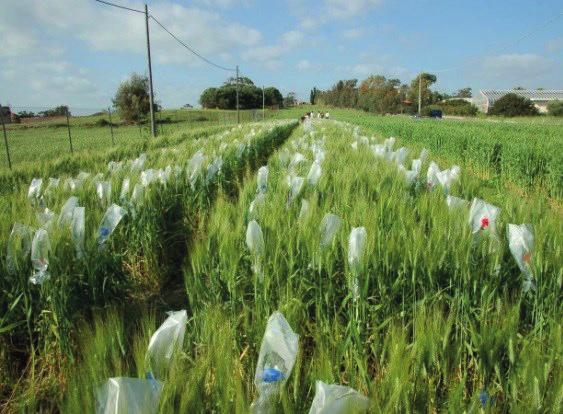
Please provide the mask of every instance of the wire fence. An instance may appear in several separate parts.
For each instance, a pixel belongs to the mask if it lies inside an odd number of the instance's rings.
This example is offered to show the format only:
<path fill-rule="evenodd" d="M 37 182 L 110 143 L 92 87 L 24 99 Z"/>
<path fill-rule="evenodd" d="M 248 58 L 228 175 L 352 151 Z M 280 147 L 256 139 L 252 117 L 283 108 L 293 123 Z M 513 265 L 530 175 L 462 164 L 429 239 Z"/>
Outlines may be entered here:
<path fill-rule="evenodd" d="M 9 168 L 28 162 L 37 162 L 54 158 L 66 153 L 78 153 L 95 150 L 103 150 L 108 148 L 151 138 L 150 122 L 146 120 L 137 123 L 125 122 L 113 108 L 89 107 L 76 107 L 63 105 L 53 109 L 25 106 L 8 106 L 0 107 L 0 117 L 3 122 L 2 130 L 4 151 L 0 154 L 0 169 Z M 237 123 L 237 111 L 184 109 L 158 111 L 155 115 L 158 135 L 168 134 L 192 128 L 214 125 L 228 125 Z M 240 110 L 241 122 L 252 122 L 275 116 L 275 110 Z"/>

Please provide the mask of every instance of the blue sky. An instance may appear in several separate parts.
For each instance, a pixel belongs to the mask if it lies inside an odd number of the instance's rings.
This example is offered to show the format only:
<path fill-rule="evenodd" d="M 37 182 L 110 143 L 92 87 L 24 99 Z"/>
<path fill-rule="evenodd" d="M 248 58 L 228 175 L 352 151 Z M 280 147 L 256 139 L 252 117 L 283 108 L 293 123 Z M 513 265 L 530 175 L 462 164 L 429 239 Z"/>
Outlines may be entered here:
<path fill-rule="evenodd" d="M 205 56 L 225 66 L 240 65 L 242 74 L 251 78 L 259 85 L 276 85 L 284 94 L 292 90 L 306 100 L 312 87 L 328 88 L 339 79 L 364 78 L 374 73 L 410 81 L 421 69 L 438 75 L 437 89 L 450 92 L 469 85 L 475 91 L 482 88 L 537 87 L 563 89 L 563 4 L 556 0 L 542 1 L 344 0 L 148 0 L 150 11 L 167 27 Z M 146 73 L 146 55 L 143 16 L 102 5 L 92 0 L 4 0 L 0 18 L 0 102 L 20 106 L 38 107 L 66 104 L 86 110 L 107 107 L 119 83 L 133 72 Z M 204 64 L 181 47 L 152 22 L 151 27 L 154 81 L 157 98 L 165 107 L 177 107 L 187 103 L 196 104 L 202 89 L 222 83 L 230 74 Z M 136 0 L 111 0 L 116 3 L 140 9 L 144 3 Z"/>

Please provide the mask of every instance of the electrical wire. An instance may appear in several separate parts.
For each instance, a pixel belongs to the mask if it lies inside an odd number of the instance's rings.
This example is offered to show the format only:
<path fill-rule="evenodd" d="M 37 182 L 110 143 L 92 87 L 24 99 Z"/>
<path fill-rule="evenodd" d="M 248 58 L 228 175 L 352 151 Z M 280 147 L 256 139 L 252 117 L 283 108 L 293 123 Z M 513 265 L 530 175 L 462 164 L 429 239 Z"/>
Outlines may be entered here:
<path fill-rule="evenodd" d="M 124 6 L 119 5 L 109 2 L 102 0 L 94 0 L 97 2 L 107 5 L 122 9 L 139 13 L 145 14 L 145 12 L 141 10 L 131 8 Z"/>
<path fill-rule="evenodd" d="M 198 57 L 202 60 L 211 65 L 219 69 L 233 72 L 237 70 L 234 68 L 228 68 L 215 63 L 208 59 L 203 56 L 188 45 L 180 39 L 170 31 L 151 14 L 150 17 L 166 32 L 174 39 L 185 48 L 193 54 Z"/>

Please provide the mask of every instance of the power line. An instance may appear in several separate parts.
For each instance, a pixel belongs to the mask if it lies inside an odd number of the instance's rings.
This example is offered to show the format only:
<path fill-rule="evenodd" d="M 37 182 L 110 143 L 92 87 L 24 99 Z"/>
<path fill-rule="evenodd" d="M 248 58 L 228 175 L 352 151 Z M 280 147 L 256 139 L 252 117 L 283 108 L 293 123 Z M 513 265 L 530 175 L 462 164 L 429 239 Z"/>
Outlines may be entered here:
<path fill-rule="evenodd" d="M 174 39 L 180 44 L 193 54 L 200 58 L 200 59 L 213 66 L 220 69 L 233 72 L 237 70 L 234 68 L 228 68 L 215 63 L 208 59 L 203 56 L 188 45 L 171 32 L 151 14 L 150 17 L 166 32 Z"/>
<path fill-rule="evenodd" d="M 517 39 L 512 42 L 506 44 L 494 52 L 499 53 L 503 52 L 527 38 L 535 34 L 546 27 L 550 25 L 556 21 L 563 16 L 563 11 L 554 17 L 548 20 L 536 28 L 526 33 Z M 450 71 L 465 67 L 469 63 L 475 62 L 481 60 L 481 58 L 476 57 L 474 58 L 466 59 L 465 63 L 459 65 L 444 69 L 430 71 L 433 73 L 441 73 Z"/>
<path fill-rule="evenodd" d="M 109 2 L 102 0 L 94 0 L 97 2 L 107 5 L 122 9 L 135 12 L 144 14 L 144 11 L 123 6 Z"/>

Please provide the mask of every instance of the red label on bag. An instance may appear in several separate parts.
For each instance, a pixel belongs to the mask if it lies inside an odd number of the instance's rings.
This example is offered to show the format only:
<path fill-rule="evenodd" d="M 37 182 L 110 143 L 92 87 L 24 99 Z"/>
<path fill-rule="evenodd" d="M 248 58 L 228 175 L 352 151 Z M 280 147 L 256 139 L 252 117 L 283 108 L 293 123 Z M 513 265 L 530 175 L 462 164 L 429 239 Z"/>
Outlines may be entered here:
<path fill-rule="evenodd" d="M 489 224 L 489 219 L 486 217 L 485 217 L 481 219 L 481 228 L 484 229 L 488 228 Z"/>

